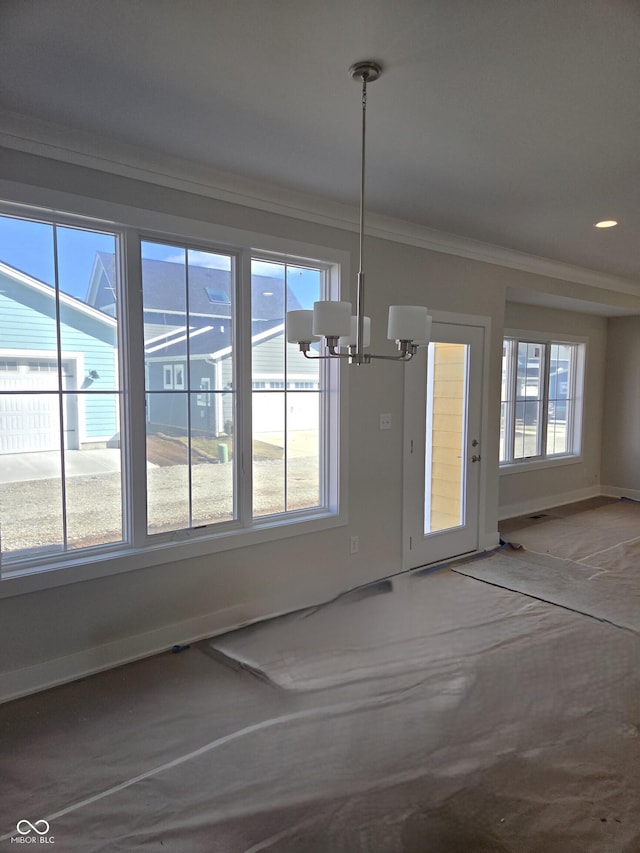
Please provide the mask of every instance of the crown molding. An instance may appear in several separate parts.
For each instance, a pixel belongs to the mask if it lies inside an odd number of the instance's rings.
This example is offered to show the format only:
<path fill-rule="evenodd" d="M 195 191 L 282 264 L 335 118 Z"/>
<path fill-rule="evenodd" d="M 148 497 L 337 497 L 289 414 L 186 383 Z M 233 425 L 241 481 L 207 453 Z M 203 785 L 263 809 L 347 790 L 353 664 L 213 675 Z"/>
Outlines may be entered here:
<path fill-rule="evenodd" d="M 135 146 L 102 135 L 75 130 L 23 114 L 0 109 L 0 146 L 157 185 L 340 229 L 357 232 L 359 221 L 358 209 L 323 197 L 217 170 L 156 151 Z M 639 284 L 631 280 L 425 227 L 414 223 L 369 212 L 367 216 L 367 233 L 375 237 L 547 277 L 636 296 L 640 295 Z"/>

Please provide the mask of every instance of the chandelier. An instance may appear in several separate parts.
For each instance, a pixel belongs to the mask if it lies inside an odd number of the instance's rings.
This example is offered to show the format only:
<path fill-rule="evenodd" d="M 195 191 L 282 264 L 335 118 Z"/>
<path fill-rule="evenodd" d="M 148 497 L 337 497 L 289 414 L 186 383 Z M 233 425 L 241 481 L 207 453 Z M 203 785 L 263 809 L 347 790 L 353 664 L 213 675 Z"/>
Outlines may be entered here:
<path fill-rule="evenodd" d="M 353 316 L 351 302 L 330 300 L 315 301 L 313 310 L 297 310 L 286 312 L 287 342 L 298 344 L 300 352 L 308 359 L 347 358 L 351 364 L 368 364 L 373 359 L 379 359 L 406 362 L 416 354 L 418 346 L 426 346 L 429 342 L 432 318 L 428 314 L 426 307 L 410 305 L 393 305 L 389 306 L 387 338 L 397 342 L 399 355 L 376 355 L 365 351 L 370 345 L 371 320 L 365 313 L 364 230 L 366 114 L 367 84 L 377 80 L 383 71 L 379 63 L 369 60 L 353 64 L 348 71 L 353 79 L 362 83 L 362 112 L 359 237 L 359 270 L 357 276 L 357 295 L 356 312 Z M 324 338 L 324 355 L 310 355 L 311 344 Z"/>

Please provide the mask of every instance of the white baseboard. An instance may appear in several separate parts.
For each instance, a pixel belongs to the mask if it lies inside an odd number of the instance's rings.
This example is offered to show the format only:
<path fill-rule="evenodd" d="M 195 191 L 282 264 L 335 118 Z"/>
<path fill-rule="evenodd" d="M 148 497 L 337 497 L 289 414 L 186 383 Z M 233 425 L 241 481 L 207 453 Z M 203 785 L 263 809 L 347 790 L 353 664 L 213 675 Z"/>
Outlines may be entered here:
<path fill-rule="evenodd" d="M 601 494 L 604 496 L 620 498 L 624 497 L 636 501 L 640 501 L 640 490 L 616 487 L 603 485 L 600 490 Z"/>
<path fill-rule="evenodd" d="M 0 674 L 0 702 L 4 702 L 87 676 L 168 650 L 175 644 L 194 642 L 228 629 L 233 616 L 226 610 L 224 616 L 224 627 L 220 626 L 220 614 L 210 614 L 181 622 L 168 625 L 154 631 L 134 636 L 130 636 L 72 654 Z"/>
<path fill-rule="evenodd" d="M 258 622 L 328 601 L 345 591 L 343 578 L 336 576 L 332 578 L 318 577 L 316 585 L 302 592 L 294 585 L 279 589 L 272 600 L 259 599 L 163 626 L 155 630 L 119 639 L 65 656 L 40 662 L 33 665 L 0 673 L 0 703 L 31 694 L 167 651 L 174 646 L 194 643 Z M 363 584 L 377 578 L 362 578 Z"/>
<path fill-rule="evenodd" d="M 69 655 L 45 661 L 23 668 L 0 673 L 0 703 L 8 701 L 82 678 L 169 650 L 175 645 L 191 644 L 247 625 L 307 606 L 331 599 L 341 591 L 332 587 L 331 589 L 315 590 L 312 601 L 292 600 L 280 603 L 281 608 L 266 612 L 264 602 L 248 603 L 163 626 L 153 631 L 122 638 Z"/>
<path fill-rule="evenodd" d="M 547 497 L 540 497 L 519 503 L 499 507 L 497 519 L 502 520 L 545 510 L 609 493 L 604 491 L 604 487 L 598 485 Z"/>
<path fill-rule="evenodd" d="M 495 531 L 494 533 L 481 535 L 479 540 L 479 544 L 478 548 L 479 552 L 488 551 L 498 547 L 500 544 L 500 539 L 499 532 Z"/>

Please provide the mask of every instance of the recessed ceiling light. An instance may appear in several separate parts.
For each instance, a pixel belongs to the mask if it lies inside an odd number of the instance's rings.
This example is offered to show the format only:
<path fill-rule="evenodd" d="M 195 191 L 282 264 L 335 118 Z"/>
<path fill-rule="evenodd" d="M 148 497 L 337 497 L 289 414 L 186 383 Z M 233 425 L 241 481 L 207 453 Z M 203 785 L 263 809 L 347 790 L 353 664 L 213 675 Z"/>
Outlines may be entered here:
<path fill-rule="evenodd" d="M 600 228 L 610 228 L 616 226 L 619 222 L 615 220 L 602 220 L 595 223 L 593 227 Z"/>

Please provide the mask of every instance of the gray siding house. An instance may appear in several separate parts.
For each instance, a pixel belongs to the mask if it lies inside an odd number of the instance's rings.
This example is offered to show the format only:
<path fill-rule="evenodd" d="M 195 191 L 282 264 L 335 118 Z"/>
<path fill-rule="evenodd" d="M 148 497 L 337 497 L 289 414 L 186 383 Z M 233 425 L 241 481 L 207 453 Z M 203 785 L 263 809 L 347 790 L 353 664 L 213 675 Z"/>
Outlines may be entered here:
<path fill-rule="evenodd" d="M 187 285 L 184 264 L 143 258 L 142 266 L 145 354 L 145 376 L 148 428 L 151 433 L 182 434 L 190 428 L 192 435 L 212 438 L 231 434 L 235 409 L 232 283 L 229 271 L 201 266 L 190 266 Z M 294 293 L 279 279 L 255 274 L 252 278 L 252 384 L 255 391 L 271 391 L 287 389 L 317 388 L 318 364 L 300 357 L 297 346 L 286 343 L 284 320 L 285 311 L 302 307 Z M 113 254 L 97 253 L 86 301 L 111 316 L 116 313 L 115 261 Z M 267 432 L 277 419 L 271 398 L 257 393 L 254 397 L 254 422 Z M 289 369 L 285 381 L 285 352 Z"/>

